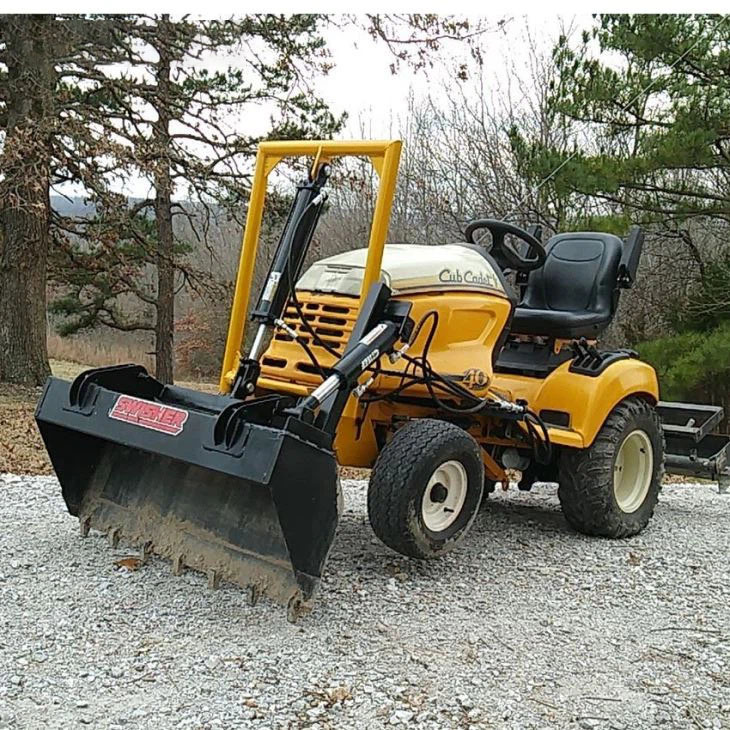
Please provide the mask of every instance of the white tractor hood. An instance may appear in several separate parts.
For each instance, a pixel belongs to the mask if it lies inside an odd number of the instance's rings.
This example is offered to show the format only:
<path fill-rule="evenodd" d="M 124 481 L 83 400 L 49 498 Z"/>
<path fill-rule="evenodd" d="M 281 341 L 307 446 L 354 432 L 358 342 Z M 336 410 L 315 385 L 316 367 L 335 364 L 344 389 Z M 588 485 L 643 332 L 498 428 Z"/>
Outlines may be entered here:
<path fill-rule="evenodd" d="M 496 292 L 505 296 L 505 290 L 500 277 L 492 264 L 476 250 L 460 244 L 428 245 L 410 244 L 391 244 L 384 247 L 381 278 L 395 293 L 457 289 Z M 297 289 L 355 296 L 359 295 L 364 272 L 368 249 L 363 248 L 328 257 L 315 263 L 302 275 L 297 284 Z"/>

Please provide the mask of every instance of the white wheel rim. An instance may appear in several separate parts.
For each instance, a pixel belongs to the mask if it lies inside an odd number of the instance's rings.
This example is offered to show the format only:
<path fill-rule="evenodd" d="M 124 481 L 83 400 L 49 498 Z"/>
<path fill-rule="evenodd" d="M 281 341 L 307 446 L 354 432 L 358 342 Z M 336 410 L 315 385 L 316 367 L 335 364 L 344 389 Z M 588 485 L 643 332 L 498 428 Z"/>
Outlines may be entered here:
<path fill-rule="evenodd" d="M 465 502 L 468 484 L 468 478 L 465 468 L 459 461 L 451 460 L 440 465 L 433 473 L 427 484 L 422 501 L 422 518 L 426 528 L 434 532 L 441 532 L 453 524 L 460 514 Z"/>
<path fill-rule="evenodd" d="M 614 464 L 614 474 L 613 479 L 615 499 L 620 509 L 626 513 L 632 513 L 639 509 L 643 503 L 650 488 L 653 471 L 653 452 L 651 442 L 647 434 L 642 430 L 635 430 L 626 436 L 617 453 Z"/>

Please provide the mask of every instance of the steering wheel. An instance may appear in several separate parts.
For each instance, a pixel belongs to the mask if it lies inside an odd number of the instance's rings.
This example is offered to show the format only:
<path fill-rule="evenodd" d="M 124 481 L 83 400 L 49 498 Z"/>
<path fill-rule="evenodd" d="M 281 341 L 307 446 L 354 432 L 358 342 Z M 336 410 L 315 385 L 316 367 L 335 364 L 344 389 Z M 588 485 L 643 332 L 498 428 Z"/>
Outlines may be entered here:
<path fill-rule="evenodd" d="M 527 272 L 540 268 L 545 263 L 546 255 L 544 247 L 537 238 L 521 228 L 509 223 L 494 219 L 477 219 L 468 224 L 465 233 L 466 240 L 471 243 L 482 245 L 479 241 L 475 240 L 474 235 L 477 230 L 487 229 L 492 235 L 492 245 L 490 253 L 500 267 Z M 505 238 L 509 233 L 528 244 L 528 253 L 532 253 L 534 257 L 528 258 L 522 255 L 506 242 Z"/>

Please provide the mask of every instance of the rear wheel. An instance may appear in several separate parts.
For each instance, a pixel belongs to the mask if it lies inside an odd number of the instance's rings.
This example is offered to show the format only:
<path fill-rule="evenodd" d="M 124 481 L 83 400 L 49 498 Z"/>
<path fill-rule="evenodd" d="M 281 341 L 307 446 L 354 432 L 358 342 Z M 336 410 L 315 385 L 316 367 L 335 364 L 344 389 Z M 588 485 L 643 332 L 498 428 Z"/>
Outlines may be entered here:
<path fill-rule="evenodd" d="M 659 417 L 651 404 L 640 398 L 630 398 L 617 405 L 609 415 L 592 445 L 584 450 L 564 449 L 560 457 L 559 497 L 564 515 L 571 526 L 583 533 L 617 538 L 638 534 L 648 523 L 656 506 L 664 470 L 664 440 Z"/>
<path fill-rule="evenodd" d="M 397 431 L 390 442 L 382 449 L 373 469 L 368 489 L 368 514 L 373 531 L 385 544 L 403 555 L 424 559 L 436 557 L 450 549 L 463 538 L 477 514 L 483 491 L 484 473 L 479 444 L 461 428 L 449 423 L 432 419 L 417 419 L 409 422 Z"/>

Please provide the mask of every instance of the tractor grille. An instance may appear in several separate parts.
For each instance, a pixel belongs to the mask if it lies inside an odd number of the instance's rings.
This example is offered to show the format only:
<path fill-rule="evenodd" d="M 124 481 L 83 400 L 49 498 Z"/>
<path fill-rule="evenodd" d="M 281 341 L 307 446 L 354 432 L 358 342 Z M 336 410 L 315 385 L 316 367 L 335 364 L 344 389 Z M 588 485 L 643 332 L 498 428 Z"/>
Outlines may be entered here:
<path fill-rule="evenodd" d="M 308 292 L 298 292 L 298 296 L 305 319 L 320 339 L 341 355 L 348 341 L 357 317 L 358 298 Z M 320 376 L 300 345 L 287 334 L 279 329 L 275 334 L 262 362 L 262 375 L 279 379 L 284 378 L 307 384 L 321 381 Z M 318 361 L 324 366 L 330 366 L 335 358 L 323 348 L 312 341 L 312 336 L 302 324 L 294 304 L 288 304 L 283 319 L 312 350 Z"/>

